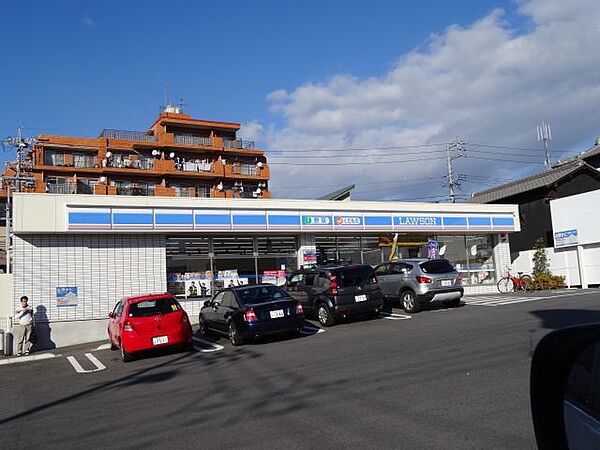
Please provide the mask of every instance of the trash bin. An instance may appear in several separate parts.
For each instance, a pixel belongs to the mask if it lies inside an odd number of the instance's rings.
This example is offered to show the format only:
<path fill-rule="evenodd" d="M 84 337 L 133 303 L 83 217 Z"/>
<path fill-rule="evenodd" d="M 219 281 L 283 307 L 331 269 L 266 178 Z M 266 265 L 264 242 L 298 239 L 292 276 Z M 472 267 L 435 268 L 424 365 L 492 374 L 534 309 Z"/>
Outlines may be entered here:
<path fill-rule="evenodd" d="M 13 353 L 13 344 L 14 346 L 13 338 L 13 334 L 10 332 L 5 332 L 4 337 L 4 355 L 7 356 L 11 356 Z"/>

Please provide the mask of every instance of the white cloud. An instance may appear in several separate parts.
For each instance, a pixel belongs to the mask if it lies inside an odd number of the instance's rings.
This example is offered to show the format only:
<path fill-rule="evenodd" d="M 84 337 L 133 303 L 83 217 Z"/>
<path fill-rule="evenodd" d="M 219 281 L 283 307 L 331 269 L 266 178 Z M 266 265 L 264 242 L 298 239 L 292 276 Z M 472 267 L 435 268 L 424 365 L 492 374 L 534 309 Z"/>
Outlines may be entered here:
<path fill-rule="evenodd" d="M 307 152 L 306 149 L 384 147 L 449 141 L 457 136 L 468 142 L 478 142 L 537 148 L 535 126 L 544 119 L 552 122 L 554 133 L 553 149 L 573 149 L 576 145 L 600 132 L 600 59 L 596 56 L 600 33 L 600 4 L 595 0 L 564 2 L 560 0 L 533 0 L 519 3 L 518 12 L 531 21 L 531 29 L 519 34 L 509 24 L 502 10 L 496 10 L 467 27 L 449 26 L 442 34 L 432 35 L 426 47 L 401 56 L 391 70 L 380 77 L 363 79 L 347 74 L 337 74 L 319 83 L 307 83 L 289 91 L 278 89 L 267 96 L 273 111 L 285 121 L 282 127 L 270 126 L 263 128 L 256 121 L 251 128 L 260 131 L 260 140 L 269 149 L 298 149 L 286 159 L 272 157 L 269 162 L 351 162 L 435 158 L 404 164 L 302 166 L 272 165 L 272 189 L 278 197 L 317 195 L 335 187 L 351 183 L 358 184 L 357 197 L 423 197 L 443 193 L 439 180 L 417 186 L 404 185 L 390 190 L 393 180 L 445 175 L 444 146 L 413 149 L 372 150 L 357 152 Z M 542 160 L 542 153 L 520 152 L 521 156 L 507 156 L 510 151 L 484 149 L 490 153 L 476 153 L 477 148 L 467 146 L 469 157 L 456 162 L 456 172 L 489 177 L 509 178 L 544 167 L 531 164 L 506 164 L 478 159 L 484 157 L 513 159 Z M 485 187 L 469 184 L 464 186 L 463 193 Z M 291 189 L 292 184 L 305 186 L 301 191 Z M 328 160 L 315 158 L 324 155 L 337 155 Z M 356 154 L 356 158 L 340 158 Z"/>

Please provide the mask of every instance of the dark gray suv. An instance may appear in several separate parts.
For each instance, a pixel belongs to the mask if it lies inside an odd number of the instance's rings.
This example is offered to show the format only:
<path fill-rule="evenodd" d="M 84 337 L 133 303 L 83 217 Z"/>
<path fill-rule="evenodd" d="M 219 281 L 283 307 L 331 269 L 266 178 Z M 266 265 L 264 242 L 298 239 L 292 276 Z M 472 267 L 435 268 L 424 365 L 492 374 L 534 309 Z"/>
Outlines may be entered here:
<path fill-rule="evenodd" d="M 409 313 L 416 313 L 425 305 L 435 302 L 443 302 L 449 306 L 455 307 L 459 305 L 464 292 L 460 275 L 448 260 L 442 259 L 405 259 L 392 261 L 376 266 L 375 273 L 382 292 L 386 298 L 399 299 L 405 311 Z"/>

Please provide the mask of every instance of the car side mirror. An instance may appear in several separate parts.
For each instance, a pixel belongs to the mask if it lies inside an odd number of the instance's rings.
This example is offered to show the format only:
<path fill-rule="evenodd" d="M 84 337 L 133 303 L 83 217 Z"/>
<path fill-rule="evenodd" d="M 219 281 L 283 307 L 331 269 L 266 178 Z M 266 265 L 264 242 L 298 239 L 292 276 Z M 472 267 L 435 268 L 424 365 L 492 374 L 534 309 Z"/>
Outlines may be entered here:
<path fill-rule="evenodd" d="M 536 347 L 532 360 L 530 384 L 532 416 L 537 443 L 540 450 L 568 448 L 572 450 L 600 448 L 600 364 L 600 324 L 573 327 L 555 331 L 544 337 Z"/>
<path fill-rule="evenodd" d="M 211 306 L 212 302 L 211 300 L 208 300 L 203 302 L 203 307 L 207 307 Z"/>
<path fill-rule="evenodd" d="M 108 315 L 109 318 L 114 318 L 115 316 L 113 312 L 109 312 Z"/>

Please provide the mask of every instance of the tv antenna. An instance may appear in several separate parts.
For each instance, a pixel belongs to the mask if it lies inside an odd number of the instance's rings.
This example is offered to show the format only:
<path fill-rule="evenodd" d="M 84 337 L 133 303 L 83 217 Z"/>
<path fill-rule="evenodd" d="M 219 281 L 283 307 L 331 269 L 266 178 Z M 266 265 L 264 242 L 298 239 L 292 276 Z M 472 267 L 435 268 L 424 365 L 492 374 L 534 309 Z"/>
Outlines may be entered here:
<path fill-rule="evenodd" d="M 550 122 L 542 121 L 542 123 L 537 126 L 537 142 L 543 142 L 544 150 L 545 153 L 544 160 L 545 167 L 547 171 L 551 169 L 551 166 L 548 149 L 548 144 L 552 139 L 552 135 Z"/>

